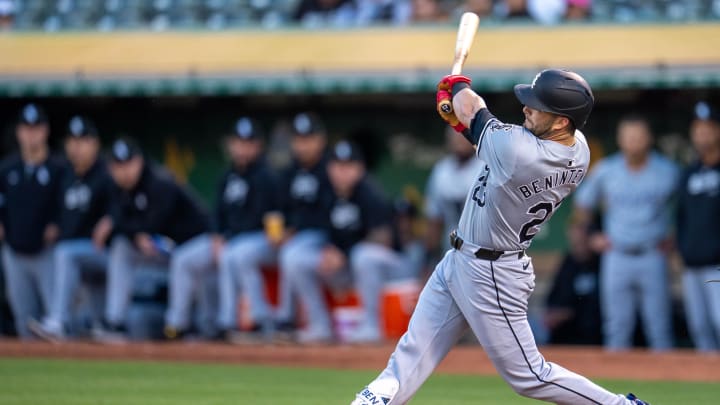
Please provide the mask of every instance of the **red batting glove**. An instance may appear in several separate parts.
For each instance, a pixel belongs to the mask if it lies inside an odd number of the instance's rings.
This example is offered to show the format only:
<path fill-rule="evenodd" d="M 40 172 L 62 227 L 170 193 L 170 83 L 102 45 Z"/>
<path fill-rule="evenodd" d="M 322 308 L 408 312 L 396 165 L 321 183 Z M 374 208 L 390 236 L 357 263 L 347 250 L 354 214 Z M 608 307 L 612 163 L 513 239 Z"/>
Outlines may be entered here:
<path fill-rule="evenodd" d="M 436 95 L 437 105 L 437 110 L 441 118 L 450 125 L 453 129 L 459 133 L 462 133 L 467 127 L 459 121 L 452 108 L 452 100 L 450 92 L 443 90 L 438 90 Z"/>
<path fill-rule="evenodd" d="M 465 76 L 461 75 L 446 75 L 439 81 L 437 85 L 437 89 L 446 91 L 451 92 L 454 85 L 461 82 L 471 85 L 471 79 Z"/>

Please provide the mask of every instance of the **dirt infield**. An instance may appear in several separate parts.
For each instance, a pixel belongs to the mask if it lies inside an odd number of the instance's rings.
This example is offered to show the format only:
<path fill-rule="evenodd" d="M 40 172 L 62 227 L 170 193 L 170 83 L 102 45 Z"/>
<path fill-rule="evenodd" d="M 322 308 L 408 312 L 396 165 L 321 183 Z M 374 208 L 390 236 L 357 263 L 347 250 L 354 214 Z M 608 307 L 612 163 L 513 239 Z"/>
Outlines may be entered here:
<path fill-rule="evenodd" d="M 53 344 L 37 342 L 23 343 L 13 340 L 2 340 L 0 344 L 0 357 L 32 357 L 119 360 L 129 359 L 139 360 L 278 365 L 298 367 L 326 367 L 340 369 L 369 369 L 380 370 L 384 365 L 393 346 L 242 346 L 214 343 L 136 343 L 121 345 L 102 345 L 90 343 L 75 343 Z M 720 382 L 720 356 L 701 355 L 690 351 L 677 351 L 660 354 L 637 351 L 622 353 L 606 353 L 596 348 L 551 347 L 541 350 L 547 359 L 590 377 L 630 379 Z M 454 349 L 440 366 L 438 372 L 469 374 L 495 374 L 492 364 L 479 346 L 462 346 Z"/>

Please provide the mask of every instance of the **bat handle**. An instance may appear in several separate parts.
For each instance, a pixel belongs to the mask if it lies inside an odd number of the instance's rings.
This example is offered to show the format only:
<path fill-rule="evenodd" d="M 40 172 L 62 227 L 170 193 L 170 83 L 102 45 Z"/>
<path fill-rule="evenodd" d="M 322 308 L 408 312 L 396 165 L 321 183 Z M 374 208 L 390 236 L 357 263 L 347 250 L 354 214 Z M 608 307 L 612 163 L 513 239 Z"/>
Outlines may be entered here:
<path fill-rule="evenodd" d="M 451 74 L 453 75 L 457 75 L 461 74 L 463 65 L 463 61 L 461 59 L 453 64 L 453 66 L 451 70 Z"/>
<path fill-rule="evenodd" d="M 463 65 L 463 59 L 460 59 L 454 63 L 450 73 L 453 75 L 457 75 L 461 74 Z M 452 112 L 453 109 L 452 104 L 449 100 L 445 100 L 440 103 L 440 105 L 443 109 L 443 110 L 448 112 Z"/>
<path fill-rule="evenodd" d="M 457 75 L 461 74 L 462 70 L 463 67 L 468 55 L 467 54 L 467 50 L 456 55 L 451 71 L 452 76 L 453 75 Z"/>

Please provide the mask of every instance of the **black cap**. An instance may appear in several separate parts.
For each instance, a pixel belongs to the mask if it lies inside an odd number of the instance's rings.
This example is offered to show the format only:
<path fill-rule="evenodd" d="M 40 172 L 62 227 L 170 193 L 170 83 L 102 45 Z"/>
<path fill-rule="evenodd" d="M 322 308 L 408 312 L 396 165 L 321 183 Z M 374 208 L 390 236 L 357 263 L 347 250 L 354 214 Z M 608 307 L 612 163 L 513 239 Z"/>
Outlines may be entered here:
<path fill-rule="evenodd" d="M 117 163 L 127 162 L 136 156 L 143 155 L 140 148 L 135 141 L 129 138 L 119 138 L 113 142 L 110 151 L 110 160 Z"/>
<path fill-rule="evenodd" d="M 714 108 L 708 103 L 704 101 L 700 101 L 695 105 L 694 110 L 694 118 L 700 120 L 710 120 L 720 123 L 720 112 L 718 109 Z"/>
<path fill-rule="evenodd" d="M 256 121 L 250 118 L 246 117 L 240 117 L 234 124 L 231 132 L 232 136 L 240 139 L 247 140 L 252 140 L 261 139 L 263 135 L 262 129 Z"/>
<path fill-rule="evenodd" d="M 337 161 L 348 162 L 364 162 L 364 157 L 362 152 L 359 147 L 355 144 L 345 140 L 343 140 L 334 145 L 331 155 L 331 160 Z"/>
<path fill-rule="evenodd" d="M 48 123 L 48 119 L 47 115 L 42 107 L 34 103 L 30 103 L 23 107 L 19 114 L 18 121 L 20 124 L 29 125 L 39 125 Z"/>
<path fill-rule="evenodd" d="M 89 118 L 82 116 L 77 115 L 72 117 L 68 123 L 67 133 L 69 137 L 77 138 L 86 137 L 97 137 L 98 133 L 96 127 L 92 121 Z"/>
<path fill-rule="evenodd" d="M 292 123 L 293 130 L 295 135 L 306 136 L 316 134 L 325 135 L 325 126 L 318 116 L 313 113 L 305 112 L 296 115 L 293 120 Z"/>

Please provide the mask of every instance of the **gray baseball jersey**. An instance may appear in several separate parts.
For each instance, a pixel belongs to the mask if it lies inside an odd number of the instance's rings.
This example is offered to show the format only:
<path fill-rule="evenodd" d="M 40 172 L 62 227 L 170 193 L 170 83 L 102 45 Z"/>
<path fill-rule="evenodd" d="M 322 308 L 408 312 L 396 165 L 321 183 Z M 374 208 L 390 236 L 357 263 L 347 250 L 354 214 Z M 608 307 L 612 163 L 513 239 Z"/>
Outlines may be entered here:
<path fill-rule="evenodd" d="M 549 219 L 562 202 L 579 184 L 587 171 L 590 153 L 585 136 L 579 131 L 575 132 L 575 145 L 569 146 L 540 139 L 521 126 L 502 123 L 493 116 L 485 109 L 485 125 L 478 143 L 477 156 L 485 164 L 468 194 L 458 227 L 458 234 L 466 241 L 485 248 L 508 251 L 526 250 L 541 225 Z"/>

